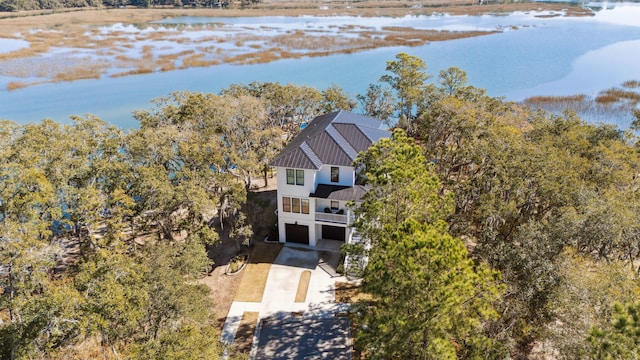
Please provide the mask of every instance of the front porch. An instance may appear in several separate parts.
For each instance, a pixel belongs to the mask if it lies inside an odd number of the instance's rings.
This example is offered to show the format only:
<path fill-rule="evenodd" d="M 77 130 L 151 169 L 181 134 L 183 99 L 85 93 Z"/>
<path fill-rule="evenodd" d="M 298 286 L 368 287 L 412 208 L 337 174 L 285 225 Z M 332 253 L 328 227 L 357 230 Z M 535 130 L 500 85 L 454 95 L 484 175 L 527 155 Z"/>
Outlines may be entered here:
<path fill-rule="evenodd" d="M 322 222 L 340 224 L 346 225 L 350 224 L 353 220 L 353 215 L 352 217 L 351 211 L 347 210 L 345 214 L 343 209 L 343 213 L 338 213 L 341 211 L 339 210 L 334 213 L 333 211 L 328 212 L 325 210 L 320 211 L 315 211 L 315 222 Z"/>

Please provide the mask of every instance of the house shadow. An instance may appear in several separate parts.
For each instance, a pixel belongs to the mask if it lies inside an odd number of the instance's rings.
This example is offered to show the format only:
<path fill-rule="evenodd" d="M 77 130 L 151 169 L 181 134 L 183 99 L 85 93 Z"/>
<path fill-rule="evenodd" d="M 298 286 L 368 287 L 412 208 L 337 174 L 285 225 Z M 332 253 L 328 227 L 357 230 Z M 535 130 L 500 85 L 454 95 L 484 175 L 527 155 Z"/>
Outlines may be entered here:
<path fill-rule="evenodd" d="M 282 249 L 273 264 L 310 269 L 315 269 L 318 264 L 320 258 L 318 252 L 314 250 L 289 246 L 282 247 Z"/>

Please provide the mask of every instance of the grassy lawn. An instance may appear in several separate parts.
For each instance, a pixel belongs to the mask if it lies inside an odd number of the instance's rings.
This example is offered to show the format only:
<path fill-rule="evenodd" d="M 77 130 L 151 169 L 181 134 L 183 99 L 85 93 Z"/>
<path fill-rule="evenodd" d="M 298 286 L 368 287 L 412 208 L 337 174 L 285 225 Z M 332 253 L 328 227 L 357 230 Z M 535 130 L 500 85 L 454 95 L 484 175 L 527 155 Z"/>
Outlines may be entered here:
<path fill-rule="evenodd" d="M 259 316 L 259 312 L 244 312 L 235 338 L 233 343 L 234 347 L 233 351 L 237 354 L 244 353 L 249 353 L 253 342 L 253 337 Z"/>
<path fill-rule="evenodd" d="M 335 282 L 335 294 L 336 302 L 341 303 L 354 303 L 363 300 L 370 300 L 372 299 L 370 295 L 366 293 L 360 292 L 360 286 L 356 284 L 347 282 Z"/>
<path fill-rule="evenodd" d="M 252 302 L 261 302 L 270 267 L 283 246 L 279 244 L 274 244 L 256 243 L 249 257 L 249 262 L 243 272 L 241 281 L 235 297 L 233 301 Z"/>
<path fill-rule="evenodd" d="M 304 270 L 301 274 L 295 298 L 295 302 L 305 302 L 310 280 L 311 272 L 308 270 Z"/>

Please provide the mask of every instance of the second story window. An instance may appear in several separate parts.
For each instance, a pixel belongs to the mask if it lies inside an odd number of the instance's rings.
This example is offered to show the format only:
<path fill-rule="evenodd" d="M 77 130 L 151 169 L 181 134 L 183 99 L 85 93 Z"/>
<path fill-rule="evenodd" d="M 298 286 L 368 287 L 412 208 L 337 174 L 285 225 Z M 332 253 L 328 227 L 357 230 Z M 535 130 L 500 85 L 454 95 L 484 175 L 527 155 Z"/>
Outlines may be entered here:
<path fill-rule="evenodd" d="M 337 167 L 331 167 L 331 182 L 339 182 L 339 168 Z"/>
<path fill-rule="evenodd" d="M 296 185 L 304 185 L 304 170 L 296 170 Z"/>
<path fill-rule="evenodd" d="M 298 185 L 303 186 L 304 184 L 304 170 L 290 169 L 286 169 L 286 183 L 289 185 Z"/>
<path fill-rule="evenodd" d="M 295 184 L 295 180 L 294 169 L 286 169 L 286 176 L 287 184 L 289 185 L 293 185 Z"/>

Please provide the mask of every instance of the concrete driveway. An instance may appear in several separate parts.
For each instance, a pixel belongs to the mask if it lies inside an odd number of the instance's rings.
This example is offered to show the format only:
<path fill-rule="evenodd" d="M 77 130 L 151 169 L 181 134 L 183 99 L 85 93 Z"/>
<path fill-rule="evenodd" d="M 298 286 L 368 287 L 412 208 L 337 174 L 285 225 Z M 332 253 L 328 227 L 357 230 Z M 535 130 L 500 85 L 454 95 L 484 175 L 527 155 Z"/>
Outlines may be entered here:
<path fill-rule="evenodd" d="M 259 337 L 256 351 L 253 360 L 270 360 L 274 359 L 291 360 L 325 359 L 346 360 L 351 360 L 351 351 L 349 322 L 347 318 L 333 316 L 322 318 L 289 315 L 282 319 L 265 318 L 261 320 L 259 327 Z"/>
<path fill-rule="evenodd" d="M 304 249 L 285 246 L 281 251 L 270 268 L 261 303 L 234 302 L 226 319 L 222 334 L 223 341 L 231 345 L 244 311 L 259 312 L 259 319 L 254 338 L 250 358 L 255 359 L 351 359 L 351 342 L 347 317 L 336 317 L 336 314 L 344 314 L 348 309 L 348 304 L 335 304 L 335 280 L 345 281 L 344 277 L 336 277 L 335 272 L 327 271 L 320 252 L 313 249 Z M 296 295 L 301 276 L 306 271 L 310 272 L 309 286 L 304 301 L 296 302 Z"/>

